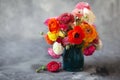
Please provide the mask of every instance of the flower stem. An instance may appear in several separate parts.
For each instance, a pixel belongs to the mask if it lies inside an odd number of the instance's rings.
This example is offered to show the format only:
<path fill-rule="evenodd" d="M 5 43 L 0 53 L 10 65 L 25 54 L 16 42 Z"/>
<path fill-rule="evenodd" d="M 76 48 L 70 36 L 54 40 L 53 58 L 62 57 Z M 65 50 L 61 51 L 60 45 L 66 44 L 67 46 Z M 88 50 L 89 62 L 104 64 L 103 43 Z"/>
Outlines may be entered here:
<path fill-rule="evenodd" d="M 41 70 L 45 70 L 46 68 L 47 67 L 43 65 L 41 66 L 37 69 L 36 70 L 36 71 L 38 74 Z"/>

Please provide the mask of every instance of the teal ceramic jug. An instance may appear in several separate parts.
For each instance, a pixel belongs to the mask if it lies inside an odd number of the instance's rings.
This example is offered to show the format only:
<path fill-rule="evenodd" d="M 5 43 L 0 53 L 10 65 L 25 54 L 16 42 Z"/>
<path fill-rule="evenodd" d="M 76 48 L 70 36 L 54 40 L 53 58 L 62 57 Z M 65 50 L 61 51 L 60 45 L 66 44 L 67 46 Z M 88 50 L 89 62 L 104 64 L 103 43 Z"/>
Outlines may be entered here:
<path fill-rule="evenodd" d="M 82 48 L 74 45 L 75 46 L 70 46 L 70 48 L 68 49 L 65 48 L 62 56 L 63 58 L 63 70 L 74 72 L 83 70 L 84 62 L 84 56 L 82 52 Z"/>

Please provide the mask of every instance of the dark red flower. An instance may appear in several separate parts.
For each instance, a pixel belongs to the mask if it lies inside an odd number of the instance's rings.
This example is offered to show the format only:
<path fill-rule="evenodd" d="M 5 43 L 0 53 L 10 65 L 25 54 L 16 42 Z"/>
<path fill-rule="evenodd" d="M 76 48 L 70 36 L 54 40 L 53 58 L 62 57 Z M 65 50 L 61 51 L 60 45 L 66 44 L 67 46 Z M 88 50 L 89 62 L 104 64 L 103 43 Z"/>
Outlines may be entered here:
<path fill-rule="evenodd" d="M 85 36 L 84 32 L 83 31 L 80 26 L 75 26 L 74 29 L 69 31 L 68 34 L 68 41 L 73 44 L 81 44 L 83 39 Z"/>
<path fill-rule="evenodd" d="M 69 23 L 73 23 L 74 21 L 74 16 L 70 13 L 65 13 L 63 14 L 58 17 L 58 22 L 59 20 L 60 24 L 67 24 L 68 26 Z"/>
<path fill-rule="evenodd" d="M 95 39 L 94 39 L 92 43 L 94 44 L 98 44 L 99 43 L 99 39 L 97 38 Z"/>
<path fill-rule="evenodd" d="M 62 44 L 62 38 L 60 37 L 58 37 L 56 41 L 57 42 Z"/>
<path fill-rule="evenodd" d="M 60 29 L 64 31 L 67 31 L 68 27 L 68 26 L 64 24 L 60 24 Z"/>
<path fill-rule="evenodd" d="M 47 66 L 47 70 L 51 72 L 57 72 L 60 68 L 61 67 L 60 63 L 59 63 L 55 61 L 52 61 L 48 63 Z"/>

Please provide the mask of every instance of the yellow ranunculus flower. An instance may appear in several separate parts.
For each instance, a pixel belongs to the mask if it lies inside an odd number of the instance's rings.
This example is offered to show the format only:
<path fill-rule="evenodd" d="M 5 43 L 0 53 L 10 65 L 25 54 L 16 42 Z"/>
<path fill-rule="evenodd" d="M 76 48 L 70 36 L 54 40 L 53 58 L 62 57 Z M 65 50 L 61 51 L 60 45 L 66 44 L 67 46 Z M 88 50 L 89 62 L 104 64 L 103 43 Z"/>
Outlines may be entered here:
<path fill-rule="evenodd" d="M 49 32 L 47 33 L 50 40 L 52 41 L 56 41 L 59 35 L 59 33 L 53 33 Z"/>
<path fill-rule="evenodd" d="M 59 31 L 59 36 L 61 37 L 65 37 L 65 34 L 63 32 Z"/>

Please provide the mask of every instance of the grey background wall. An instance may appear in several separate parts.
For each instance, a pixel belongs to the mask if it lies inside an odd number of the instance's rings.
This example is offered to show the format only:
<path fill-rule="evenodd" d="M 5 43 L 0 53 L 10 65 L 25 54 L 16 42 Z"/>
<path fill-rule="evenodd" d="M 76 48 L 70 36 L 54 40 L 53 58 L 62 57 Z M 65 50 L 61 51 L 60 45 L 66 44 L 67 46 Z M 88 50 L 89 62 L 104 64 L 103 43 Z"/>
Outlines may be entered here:
<path fill-rule="evenodd" d="M 119 38 L 120 32 L 120 0 L 0 0 L 0 80 L 81 80 L 95 80 L 93 79 L 100 80 L 120 80 L 120 63 L 119 65 L 120 59 L 120 36 Z M 71 12 L 74 8 L 74 6 L 80 1 L 84 1 L 88 2 L 91 6 L 92 9 L 96 16 L 96 20 L 95 24 L 97 27 L 97 29 L 102 40 L 104 45 L 103 49 L 99 51 L 96 51 L 93 56 L 87 57 L 85 57 L 85 71 L 76 73 L 74 74 L 71 72 L 67 72 L 51 73 L 47 72 L 39 73 L 40 74 L 35 73 L 31 66 L 35 64 L 45 64 L 52 60 L 47 54 L 47 48 L 51 46 L 47 45 L 42 36 L 38 33 L 42 31 L 46 32 L 47 28 L 43 23 L 46 18 L 59 15 L 64 12 Z M 102 76 L 95 75 L 93 76 L 89 75 L 90 73 L 96 71 L 94 70 L 96 66 L 106 66 L 110 74 L 109 75 L 104 77 Z M 59 60 L 54 59 L 57 61 L 61 61 L 61 57 Z"/>

